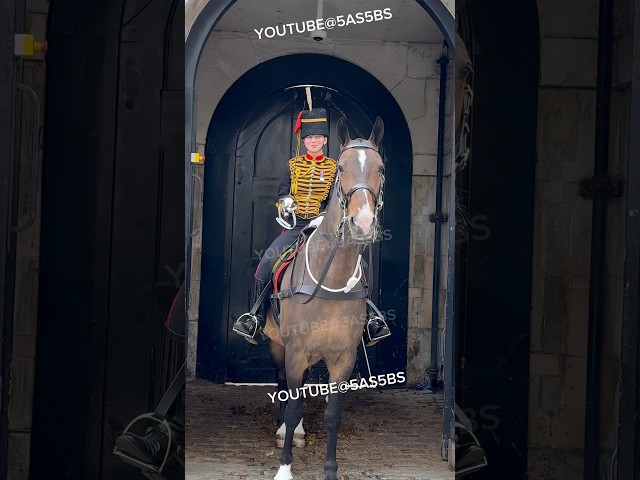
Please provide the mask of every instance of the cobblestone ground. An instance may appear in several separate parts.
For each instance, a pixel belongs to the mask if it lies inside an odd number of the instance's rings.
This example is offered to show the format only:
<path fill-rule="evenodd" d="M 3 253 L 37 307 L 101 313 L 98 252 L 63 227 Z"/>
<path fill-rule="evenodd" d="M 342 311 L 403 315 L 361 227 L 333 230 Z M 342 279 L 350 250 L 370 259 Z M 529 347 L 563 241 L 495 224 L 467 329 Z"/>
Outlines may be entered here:
<path fill-rule="evenodd" d="M 440 454 L 442 423 L 442 395 L 414 390 L 362 390 L 348 393 L 343 397 L 342 423 L 338 439 L 338 473 L 341 480 L 454 480 L 454 473 L 449 471 Z M 277 471 L 279 450 L 275 445 L 277 403 L 273 405 L 267 393 L 275 392 L 275 387 L 263 386 L 237 386 L 213 384 L 195 379 L 187 384 L 186 480 L 271 480 Z M 306 431 L 306 448 L 294 448 L 292 474 L 296 480 L 324 480 L 323 465 L 326 446 L 326 432 L 323 425 L 324 397 L 304 400 L 304 427 Z"/>

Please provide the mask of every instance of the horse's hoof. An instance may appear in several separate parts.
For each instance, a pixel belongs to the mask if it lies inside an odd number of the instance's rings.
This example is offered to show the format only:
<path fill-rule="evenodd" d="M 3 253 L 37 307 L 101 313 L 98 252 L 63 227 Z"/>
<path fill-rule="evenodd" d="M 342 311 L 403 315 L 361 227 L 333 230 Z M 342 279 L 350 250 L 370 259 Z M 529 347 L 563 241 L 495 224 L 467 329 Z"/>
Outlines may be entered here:
<path fill-rule="evenodd" d="M 275 477 L 274 475 L 274 480 L 293 480 L 293 476 L 291 474 L 291 465 L 280 465 L 279 471 L 277 473 Z"/>

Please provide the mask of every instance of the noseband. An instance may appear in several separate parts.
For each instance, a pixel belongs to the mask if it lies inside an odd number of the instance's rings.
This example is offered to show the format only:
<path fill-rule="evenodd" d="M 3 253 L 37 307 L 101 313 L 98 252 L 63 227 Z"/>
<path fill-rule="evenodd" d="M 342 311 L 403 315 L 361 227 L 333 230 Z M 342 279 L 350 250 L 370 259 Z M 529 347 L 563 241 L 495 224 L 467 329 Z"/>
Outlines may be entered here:
<path fill-rule="evenodd" d="M 379 192 L 376 194 L 371 186 L 366 183 L 359 183 L 354 185 L 345 193 L 342 188 L 341 181 L 341 176 L 342 172 L 338 170 L 335 181 L 336 193 L 340 206 L 343 210 L 343 218 L 337 231 L 335 236 L 339 236 L 347 216 L 347 212 L 348 204 L 352 196 L 356 191 L 361 189 L 369 191 L 372 195 L 375 201 L 374 218 L 374 222 L 377 221 L 377 216 L 383 205 L 383 197 L 384 177 L 381 173 L 381 182 Z M 370 149 L 378 153 L 378 148 L 370 141 L 360 138 L 352 140 L 341 148 L 340 154 L 349 149 Z"/>

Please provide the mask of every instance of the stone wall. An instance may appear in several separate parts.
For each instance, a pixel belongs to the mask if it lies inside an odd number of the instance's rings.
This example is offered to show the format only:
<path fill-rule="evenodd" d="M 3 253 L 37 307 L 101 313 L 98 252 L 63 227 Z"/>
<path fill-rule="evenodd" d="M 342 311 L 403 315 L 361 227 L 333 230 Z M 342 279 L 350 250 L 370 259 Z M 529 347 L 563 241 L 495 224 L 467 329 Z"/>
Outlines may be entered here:
<path fill-rule="evenodd" d="M 592 201 L 579 196 L 579 181 L 593 177 L 594 165 L 598 8 L 598 0 L 538 0 L 540 29 L 541 63 L 538 116 L 538 131 L 534 218 L 534 242 L 529 409 L 529 478 L 575 480 L 582 479 L 587 352 Z M 623 199 L 612 199 L 608 208 L 605 287 L 605 312 L 601 398 L 601 479 L 608 468 L 616 443 L 621 321 L 625 207 Z M 628 133 L 629 77 L 631 58 L 631 1 L 617 0 L 615 7 L 614 71 L 611 118 L 610 175 L 623 179 L 626 173 Z"/>
<path fill-rule="evenodd" d="M 259 42 L 254 35 L 234 32 L 214 31 L 202 54 L 196 80 L 197 112 L 197 143 L 199 152 L 204 153 L 207 129 L 216 106 L 224 94 L 236 79 L 256 65 L 280 56 L 299 53 L 317 53 L 334 56 L 354 63 L 372 74 L 390 91 L 402 110 L 408 123 L 412 140 L 413 154 L 411 252 L 409 279 L 408 358 L 407 373 L 408 383 L 414 384 L 422 379 L 429 363 L 430 349 L 434 225 L 428 221 L 428 214 L 435 212 L 435 186 L 439 84 L 439 67 L 437 61 L 442 51 L 441 44 L 407 43 L 376 41 L 354 41 L 334 39 L 330 42 L 318 44 L 309 39 L 282 38 Z M 193 238 L 192 287 L 189 330 L 189 373 L 194 375 L 196 354 L 195 349 L 199 301 L 201 236 Z M 441 303 L 440 334 L 444 325 L 444 287 L 440 293 Z M 443 266 L 443 284 L 446 288 L 446 247 L 442 250 Z M 444 208 L 447 212 L 448 177 L 445 181 Z M 200 205 L 195 206 L 195 223 L 199 222 Z M 443 246 L 447 244 L 447 230 L 444 226 Z"/>
<path fill-rule="evenodd" d="M 38 173 L 38 199 L 36 219 L 31 226 L 17 237 L 15 298 L 13 344 L 9 414 L 8 457 L 8 478 L 12 480 L 29 479 L 30 446 L 33 414 L 33 398 L 35 379 L 35 364 L 40 246 L 40 205 L 41 177 Z M 21 112 L 20 177 L 19 225 L 26 225 L 29 221 L 31 170 L 31 147 L 34 119 L 33 106 L 29 97 L 24 93 Z M 44 120 L 45 68 L 44 55 L 38 54 L 34 57 L 21 60 L 23 68 L 22 78 L 18 81 L 32 88 L 40 99 L 40 115 L 39 124 L 42 125 Z M 47 18 L 49 3 L 45 0 L 28 0 L 24 32 L 34 35 L 37 42 L 45 39 Z M 36 152 L 39 172 L 41 168 L 42 146 L 41 141 Z"/>

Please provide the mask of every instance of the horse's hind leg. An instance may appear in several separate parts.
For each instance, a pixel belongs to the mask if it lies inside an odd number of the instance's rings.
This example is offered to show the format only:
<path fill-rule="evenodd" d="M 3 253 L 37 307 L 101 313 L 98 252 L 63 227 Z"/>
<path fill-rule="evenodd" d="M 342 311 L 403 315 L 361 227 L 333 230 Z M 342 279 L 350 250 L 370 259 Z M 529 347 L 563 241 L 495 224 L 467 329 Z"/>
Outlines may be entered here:
<path fill-rule="evenodd" d="M 324 421 L 327 432 L 327 450 L 324 464 L 325 480 L 338 480 L 337 472 L 338 466 L 336 458 L 337 438 L 341 422 L 341 405 L 343 393 L 330 393 L 327 406 L 324 413 Z M 342 382 L 348 382 L 355 363 L 355 359 L 344 361 L 337 365 L 327 366 L 330 374 L 329 381 L 338 385 Z"/>
<path fill-rule="evenodd" d="M 293 458 L 292 452 L 294 432 L 302 419 L 303 413 L 301 394 L 300 390 L 305 369 L 308 368 L 301 356 L 287 351 L 286 356 L 287 379 L 288 387 L 291 396 L 288 401 L 285 411 L 285 420 L 286 430 L 283 449 L 279 456 L 280 468 L 273 480 L 292 480 L 291 469 L 291 465 Z"/>

